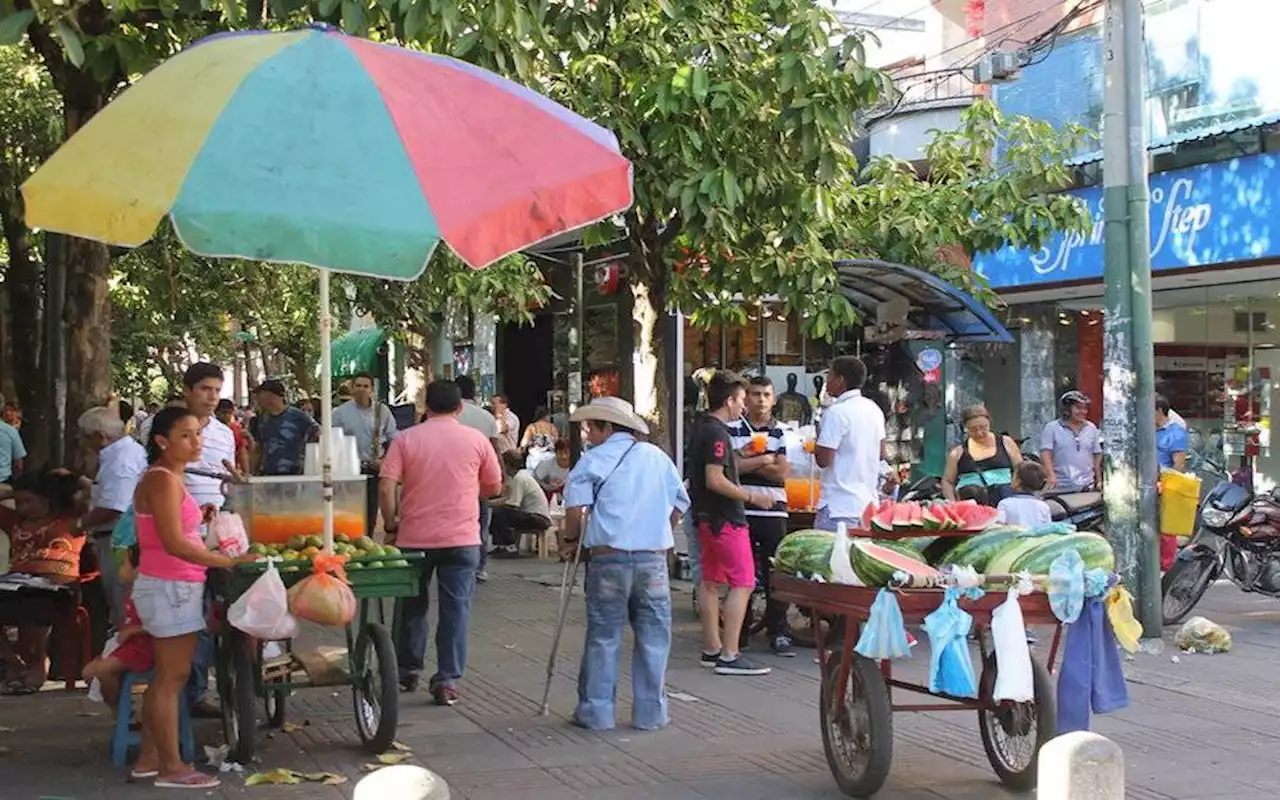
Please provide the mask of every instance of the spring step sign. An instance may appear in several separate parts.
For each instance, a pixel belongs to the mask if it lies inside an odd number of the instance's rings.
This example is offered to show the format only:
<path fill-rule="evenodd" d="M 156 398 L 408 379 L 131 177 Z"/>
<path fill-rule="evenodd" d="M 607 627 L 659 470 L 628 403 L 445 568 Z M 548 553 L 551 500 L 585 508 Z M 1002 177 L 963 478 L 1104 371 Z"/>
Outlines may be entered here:
<path fill-rule="evenodd" d="M 1208 266 L 1280 256 L 1280 154 L 1258 154 L 1150 176 L 1151 258 L 1153 272 Z M 975 256 L 974 267 L 996 289 L 1012 289 L 1059 282 L 1102 280 L 1104 263 L 1102 190 L 1101 186 L 1070 192 L 1085 204 L 1094 219 L 1090 234 L 1055 235 L 1043 249 L 1035 250 L 1008 247 Z"/>

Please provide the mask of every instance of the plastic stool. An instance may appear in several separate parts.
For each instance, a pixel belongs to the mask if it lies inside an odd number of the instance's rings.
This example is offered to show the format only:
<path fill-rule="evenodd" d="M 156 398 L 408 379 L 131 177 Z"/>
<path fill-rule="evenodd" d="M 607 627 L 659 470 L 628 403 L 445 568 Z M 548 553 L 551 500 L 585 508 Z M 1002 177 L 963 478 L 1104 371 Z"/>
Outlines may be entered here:
<path fill-rule="evenodd" d="M 141 740 L 140 733 L 131 730 L 133 688 L 137 684 L 147 684 L 155 677 L 153 672 L 138 673 L 131 672 L 124 674 L 116 714 L 116 722 L 111 744 L 111 756 L 114 767 L 123 768 L 126 764 L 128 749 L 132 746 L 139 746 Z M 181 758 L 189 763 L 193 762 L 195 757 L 195 747 L 190 714 L 185 691 L 179 692 L 179 739 Z"/>

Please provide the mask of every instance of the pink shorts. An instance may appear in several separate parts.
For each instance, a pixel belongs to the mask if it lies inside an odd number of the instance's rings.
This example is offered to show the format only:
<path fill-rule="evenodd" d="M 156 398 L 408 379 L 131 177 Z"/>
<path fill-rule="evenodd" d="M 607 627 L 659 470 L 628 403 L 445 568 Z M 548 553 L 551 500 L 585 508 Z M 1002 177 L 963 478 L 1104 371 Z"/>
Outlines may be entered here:
<path fill-rule="evenodd" d="M 719 534 L 714 534 L 709 523 L 700 523 L 698 527 L 699 542 L 701 550 L 701 581 L 706 583 L 727 585 L 731 588 L 754 588 L 756 583 L 754 559 L 748 526 L 722 523 Z"/>

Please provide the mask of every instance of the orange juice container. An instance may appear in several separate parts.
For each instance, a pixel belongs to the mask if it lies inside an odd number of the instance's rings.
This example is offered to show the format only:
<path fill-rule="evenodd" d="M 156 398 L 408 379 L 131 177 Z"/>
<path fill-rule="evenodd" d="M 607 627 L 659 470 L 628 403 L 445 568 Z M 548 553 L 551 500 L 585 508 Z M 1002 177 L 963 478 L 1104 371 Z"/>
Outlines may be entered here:
<path fill-rule="evenodd" d="M 768 438 L 767 433 L 755 433 L 751 436 L 748 448 L 750 453 L 757 454 L 761 454 L 766 451 Z"/>

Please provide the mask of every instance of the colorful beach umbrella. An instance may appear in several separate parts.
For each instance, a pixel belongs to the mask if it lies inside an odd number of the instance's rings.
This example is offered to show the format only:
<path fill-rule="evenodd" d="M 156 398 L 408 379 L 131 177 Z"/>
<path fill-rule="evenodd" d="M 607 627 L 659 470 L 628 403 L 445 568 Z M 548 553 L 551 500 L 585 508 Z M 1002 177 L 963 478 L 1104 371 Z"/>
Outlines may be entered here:
<path fill-rule="evenodd" d="M 285 33 L 247 32 L 216 35 L 200 41 L 144 76 L 81 129 L 23 185 L 28 225 L 131 248 L 148 240 L 167 213 L 184 245 L 198 254 L 306 264 L 338 271 L 405 280 L 417 278 L 441 238 L 466 262 L 476 268 L 559 233 L 595 222 L 631 206 L 631 168 L 610 132 L 526 88 L 467 63 L 348 36 L 330 28 L 316 27 Z"/>

